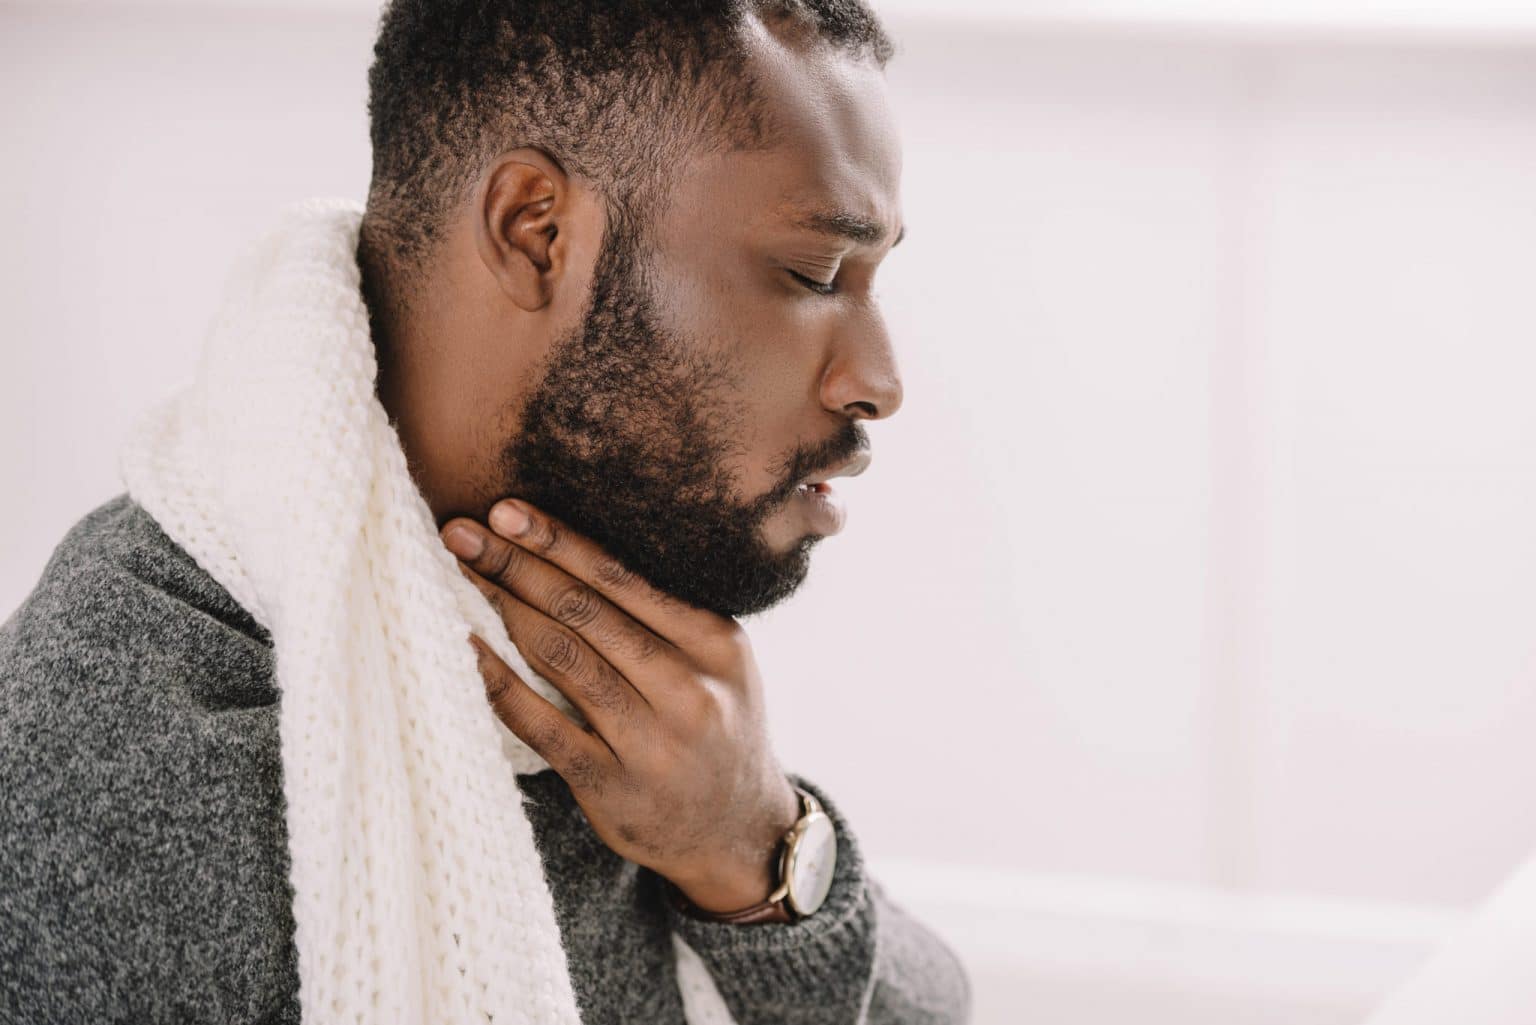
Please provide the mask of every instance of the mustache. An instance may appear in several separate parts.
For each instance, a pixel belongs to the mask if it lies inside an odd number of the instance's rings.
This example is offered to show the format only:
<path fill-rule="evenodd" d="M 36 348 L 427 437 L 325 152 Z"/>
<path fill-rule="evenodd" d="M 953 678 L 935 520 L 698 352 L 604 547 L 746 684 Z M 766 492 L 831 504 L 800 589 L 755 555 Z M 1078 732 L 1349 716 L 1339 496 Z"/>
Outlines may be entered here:
<path fill-rule="evenodd" d="M 861 453 L 870 449 L 871 443 L 864 429 L 857 421 L 848 420 L 836 434 L 822 442 L 797 448 L 787 462 L 786 479 L 767 497 L 775 502 L 785 500 L 794 494 L 800 481 L 809 475 L 836 468 Z"/>

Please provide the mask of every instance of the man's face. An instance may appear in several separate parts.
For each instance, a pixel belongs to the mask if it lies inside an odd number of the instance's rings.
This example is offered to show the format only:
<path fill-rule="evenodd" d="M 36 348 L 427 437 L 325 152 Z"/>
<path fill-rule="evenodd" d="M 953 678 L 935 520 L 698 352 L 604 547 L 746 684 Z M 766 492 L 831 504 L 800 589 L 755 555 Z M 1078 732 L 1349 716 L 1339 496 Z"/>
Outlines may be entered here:
<path fill-rule="evenodd" d="M 870 446 L 859 420 L 889 416 L 901 402 L 901 388 L 890 343 L 871 291 L 875 268 L 897 238 L 899 157 L 879 70 L 837 55 L 792 53 L 768 41 L 759 72 L 788 138 L 775 152 L 704 157 L 678 180 L 669 207 L 654 218 L 643 240 L 611 228 L 595 269 L 585 318 L 553 347 L 498 466 L 503 493 L 524 497 L 593 538 L 654 585 L 696 605 L 730 616 L 761 611 L 786 598 L 805 579 L 812 545 L 842 525 L 837 499 L 799 486 L 841 471 L 858 472 Z"/>

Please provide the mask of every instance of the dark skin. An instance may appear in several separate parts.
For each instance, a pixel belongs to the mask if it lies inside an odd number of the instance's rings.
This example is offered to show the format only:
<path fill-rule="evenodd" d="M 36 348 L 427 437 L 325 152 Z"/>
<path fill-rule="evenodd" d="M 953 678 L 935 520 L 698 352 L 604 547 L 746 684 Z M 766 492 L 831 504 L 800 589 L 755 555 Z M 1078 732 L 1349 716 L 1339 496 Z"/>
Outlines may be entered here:
<path fill-rule="evenodd" d="M 511 641 L 588 719 L 585 730 L 555 708 L 473 636 L 489 698 L 500 720 L 559 772 L 599 837 L 619 855 L 659 872 L 705 910 L 728 912 L 764 901 L 775 883 L 774 849 L 800 812 L 797 798 L 771 747 L 759 673 L 747 634 L 737 620 L 687 604 L 655 588 L 572 528 L 496 489 L 496 460 L 517 422 L 518 398 L 507 382 L 529 382 L 552 347 L 581 318 L 606 222 L 600 195 L 536 149 L 509 150 L 491 165 L 439 248 L 420 301 L 391 329 L 398 360 L 380 367 L 380 397 L 400 433 L 412 472 L 461 567 L 501 615 Z M 785 483 L 780 455 L 789 447 L 820 444 L 854 421 L 887 417 L 901 404 L 901 385 L 890 340 L 872 292 L 875 270 L 902 232 L 897 199 L 901 159 L 881 73 L 874 65 L 816 46 L 794 45 L 755 23 L 752 58 L 787 140 L 773 152 L 703 156 L 675 169 L 671 205 L 657 214 L 647 252 L 665 325 L 733 367 L 728 403 L 740 434 L 731 440 L 729 468 L 743 496 L 761 495 Z M 792 549 L 812 531 L 802 502 L 786 502 L 762 523 L 761 538 L 774 552 Z M 829 210 L 853 216 L 830 225 L 811 216 Z M 811 287 L 834 282 L 831 296 Z"/>

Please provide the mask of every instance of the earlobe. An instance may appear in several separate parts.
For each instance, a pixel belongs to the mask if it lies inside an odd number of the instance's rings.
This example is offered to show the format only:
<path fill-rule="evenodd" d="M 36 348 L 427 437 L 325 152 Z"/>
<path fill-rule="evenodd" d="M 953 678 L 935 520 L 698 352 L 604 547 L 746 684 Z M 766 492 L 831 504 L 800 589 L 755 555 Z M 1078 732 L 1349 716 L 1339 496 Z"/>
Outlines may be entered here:
<path fill-rule="evenodd" d="M 568 181 L 563 171 L 540 151 L 526 148 L 501 154 L 487 172 L 478 191 L 474 211 L 476 242 L 480 258 L 506 295 L 520 307 L 531 312 L 545 307 L 551 300 L 555 284 L 563 270 L 564 242 L 559 237 L 568 202 Z"/>

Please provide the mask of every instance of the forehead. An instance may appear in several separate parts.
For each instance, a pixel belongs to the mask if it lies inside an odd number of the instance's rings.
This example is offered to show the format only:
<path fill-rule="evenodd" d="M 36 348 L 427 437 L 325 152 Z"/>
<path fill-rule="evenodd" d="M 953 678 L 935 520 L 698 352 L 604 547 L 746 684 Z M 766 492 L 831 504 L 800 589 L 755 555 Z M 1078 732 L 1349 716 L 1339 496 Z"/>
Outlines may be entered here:
<path fill-rule="evenodd" d="M 865 238 L 868 244 L 889 240 L 902 223 L 899 209 L 900 145 L 882 71 L 870 61 L 857 59 L 819 43 L 784 40 L 758 22 L 749 22 L 751 65 L 779 143 L 769 151 L 711 155 L 700 160 L 674 191 L 673 216 L 721 221 L 738 226 L 795 226 L 835 230 L 854 222 L 880 228 L 880 238 Z"/>

